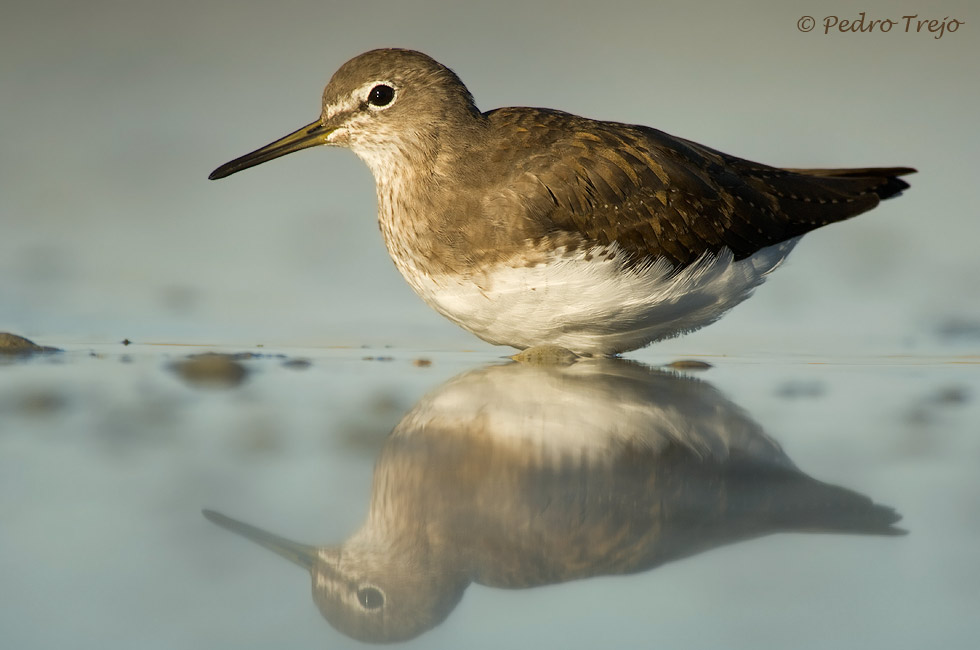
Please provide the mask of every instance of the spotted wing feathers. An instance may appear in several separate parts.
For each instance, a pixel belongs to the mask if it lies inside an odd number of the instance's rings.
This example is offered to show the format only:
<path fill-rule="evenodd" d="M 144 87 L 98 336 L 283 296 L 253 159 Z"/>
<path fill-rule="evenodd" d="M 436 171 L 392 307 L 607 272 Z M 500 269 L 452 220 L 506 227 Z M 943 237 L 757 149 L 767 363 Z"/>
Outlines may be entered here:
<path fill-rule="evenodd" d="M 526 199 L 524 209 L 534 211 L 556 233 L 577 233 L 589 241 L 607 245 L 614 242 L 636 259 L 663 258 L 676 265 L 690 264 L 706 253 L 728 248 L 741 260 L 761 249 L 874 208 L 880 200 L 894 196 L 909 186 L 898 177 L 916 171 L 909 168 L 824 169 L 781 169 L 747 161 L 650 128 L 589 120 L 553 110 L 516 108 L 493 111 L 488 115 L 509 143 L 505 148 L 515 159 L 515 176 L 511 181 Z"/>

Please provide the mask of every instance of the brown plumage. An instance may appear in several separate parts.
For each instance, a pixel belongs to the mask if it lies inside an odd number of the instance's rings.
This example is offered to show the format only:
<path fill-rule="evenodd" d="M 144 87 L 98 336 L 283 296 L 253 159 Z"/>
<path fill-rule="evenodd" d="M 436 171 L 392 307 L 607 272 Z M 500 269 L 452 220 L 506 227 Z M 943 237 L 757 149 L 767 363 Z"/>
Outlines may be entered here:
<path fill-rule="evenodd" d="M 744 299 L 784 260 L 801 234 L 864 212 L 909 186 L 897 177 L 914 172 L 909 168 L 784 170 L 744 160 L 651 128 L 589 119 L 554 110 L 518 107 L 479 112 L 468 89 L 452 71 L 418 51 L 387 49 L 367 52 L 343 64 L 325 88 L 320 119 L 277 141 L 219 167 L 209 177 L 221 178 L 299 149 L 320 145 L 349 147 L 369 165 L 376 179 L 381 232 L 394 263 L 412 287 L 431 307 L 488 342 L 522 348 L 554 344 L 585 355 L 611 355 L 708 325 Z"/>
<path fill-rule="evenodd" d="M 582 235 L 587 241 L 602 244 L 616 243 L 639 260 L 661 257 L 676 265 L 690 265 L 706 252 L 716 254 L 725 246 L 740 260 L 761 249 L 804 234 L 816 228 L 855 216 L 909 187 L 899 176 L 916 172 L 910 168 L 818 169 L 781 169 L 741 159 L 648 127 L 590 120 L 559 111 L 530 108 L 503 108 L 485 113 L 498 144 L 494 162 L 516 170 L 502 185 L 520 184 L 519 192 L 539 223 L 552 232 Z"/>

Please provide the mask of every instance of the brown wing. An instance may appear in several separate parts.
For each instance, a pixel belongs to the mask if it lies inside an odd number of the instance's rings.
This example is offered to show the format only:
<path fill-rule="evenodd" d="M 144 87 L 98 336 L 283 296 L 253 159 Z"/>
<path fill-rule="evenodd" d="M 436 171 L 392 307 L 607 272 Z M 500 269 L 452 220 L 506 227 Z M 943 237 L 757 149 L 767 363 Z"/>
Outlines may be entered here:
<path fill-rule="evenodd" d="M 675 264 L 690 264 L 706 252 L 716 253 L 727 246 L 739 260 L 760 249 L 869 210 L 909 186 L 896 177 L 916 171 L 910 168 L 793 170 L 776 168 L 740 159 L 650 128 L 589 120 L 553 110 L 513 108 L 488 113 L 501 137 L 509 141 L 506 151 L 525 154 L 516 161 L 511 185 L 524 199 L 524 208 L 551 225 L 554 233 L 577 233 L 588 240 L 604 244 L 615 242 L 638 260 L 659 256 Z"/>

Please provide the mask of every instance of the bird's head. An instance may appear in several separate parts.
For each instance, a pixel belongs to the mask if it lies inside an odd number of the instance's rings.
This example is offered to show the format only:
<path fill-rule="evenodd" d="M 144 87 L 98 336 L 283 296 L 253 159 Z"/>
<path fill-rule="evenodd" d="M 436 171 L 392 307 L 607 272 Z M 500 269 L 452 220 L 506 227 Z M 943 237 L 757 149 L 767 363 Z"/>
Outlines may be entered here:
<path fill-rule="evenodd" d="M 482 118 L 467 88 L 451 70 L 421 52 L 401 49 L 377 49 L 360 55 L 343 64 L 332 77 L 323 93 L 321 114 L 319 119 L 276 141 L 218 167 L 208 178 L 215 180 L 296 151 L 321 145 L 348 147 L 366 162 L 377 177 L 391 167 L 403 162 L 417 163 L 438 154 L 443 138 L 478 122 Z"/>

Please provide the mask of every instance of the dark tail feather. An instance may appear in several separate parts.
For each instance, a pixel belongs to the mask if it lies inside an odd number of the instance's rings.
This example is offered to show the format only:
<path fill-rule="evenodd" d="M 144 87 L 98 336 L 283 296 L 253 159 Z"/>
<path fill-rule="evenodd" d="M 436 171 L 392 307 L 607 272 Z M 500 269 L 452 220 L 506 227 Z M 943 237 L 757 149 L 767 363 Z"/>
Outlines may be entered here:
<path fill-rule="evenodd" d="M 876 503 L 866 496 L 849 489 L 819 481 L 792 467 L 781 468 L 763 467 L 752 463 L 729 470 L 726 485 L 730 495 L 738 495 L 738 499 L 730 499 L 733 516 L 753 531 L 764 529 L 775 532 L 840 533 L 892 536 L 905 535 L 906 531 L 894 525 L 903 517 L 891 507 Z"/>
<path fill-rule="evenodd" d="M 852 191 L 874 192 L 881 200 L 899 195 L 903 190 L 911 187 L 908 183 L 898 177 L 918 172 L 915 168 L 901 167 L 891 167 L 889 168 L 850 168 L 828 169 L 787 169 L 787 171 L 814 177 L 827 178 L 854 179 L 855 183 L 848 188 Z M 860 181 L 864 181 L 863 185 Z"/>
<path fill-rule="evenodd" d="M 775 519 L 786 531 L 885 535 L 886 536 L 904 535 L 908 532 L 894 525 L 903 517 L 891 507 L 875 503 L 866 496 L 845 488 L 825 483 L 802 474 L 790 478 L 784 488 L 784 495 L 790 495 L 790 507 L 783 509 L 777 508 Z"/>

